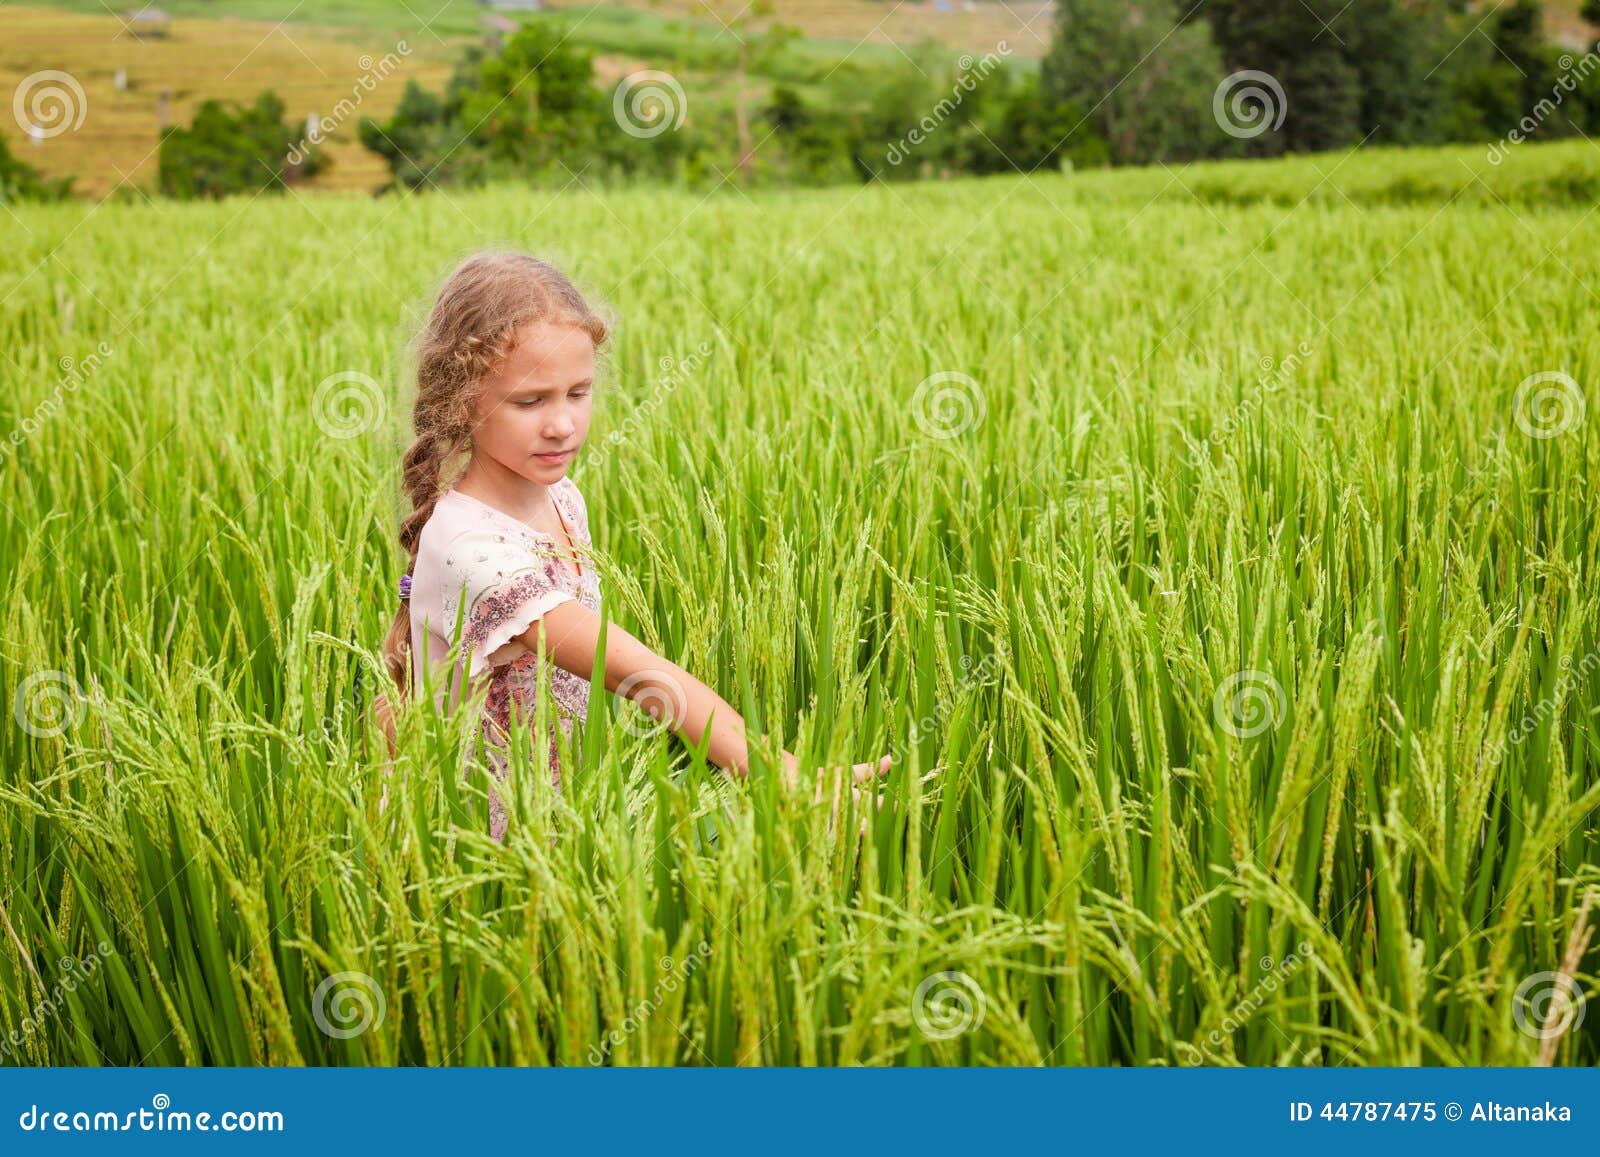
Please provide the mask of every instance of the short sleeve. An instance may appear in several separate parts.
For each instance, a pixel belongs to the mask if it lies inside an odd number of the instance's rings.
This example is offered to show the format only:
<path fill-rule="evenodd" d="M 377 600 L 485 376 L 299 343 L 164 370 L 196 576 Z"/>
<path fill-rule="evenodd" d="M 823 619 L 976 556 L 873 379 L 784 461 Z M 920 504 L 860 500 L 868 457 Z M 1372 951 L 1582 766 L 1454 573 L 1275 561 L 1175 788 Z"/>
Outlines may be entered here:
<path fill-rule="evenodd" d="M 567 499 L 566 508 L 569 517 L 573 519 L 577 536 L 586 544 L 592 544 L 589 527 L 588 514 L 586 502 L 577 486 L 568 477 L 565 491 Z"/>
<path fill-rule="evenodd" d="M 514 641 L 551 609 L 574 598 L 559 582 L 559 563 L 553 552 L 530 545 L 532 540 L 486 530 L 475 530 L 460 535 L 447 547 L 442 570 L 442 634 L 452 633 L 459 614 L 462 622 L 461 648 L 469 663 L 468 675 L 471 679 L 522 654 L 526 649 Z"/>
<path fill-rule="evenodd" d="M 574 539 L 583 557 L 584 567 L 579 582 L 581 592 L 579 601 L 598 609 L 601 596 L 598 560 L 593 556 L 593 542 L 590 531 L 587 506 L 580 490 L 569 478 L 562 490 L 562 509 L 569 520 Z"/>

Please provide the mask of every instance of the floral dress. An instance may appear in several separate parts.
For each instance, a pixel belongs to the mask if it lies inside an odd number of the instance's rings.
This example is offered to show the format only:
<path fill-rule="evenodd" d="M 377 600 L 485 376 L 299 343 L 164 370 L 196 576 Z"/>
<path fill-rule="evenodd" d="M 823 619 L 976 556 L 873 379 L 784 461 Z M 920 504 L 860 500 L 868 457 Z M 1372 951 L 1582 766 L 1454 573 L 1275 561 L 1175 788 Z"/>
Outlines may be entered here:
<path fill-rule="evenodd" d="M 441 496 L 421 533 L 410 595 L 411 635 L 414 686 L 421 688 L 431 678 L 437 704 L 452 707 L 487 682 L 487 694 L 480 734 L 496 774 L 504 781 L 508 773 L 503 747 L 511 730 L 513 711 L 526 723 L 535 717 L 540 659 L 517 638 L 552 608 L 571 600 L 599 611 L 599 582 L 592 561 L 586 504 L 575 483 L 565 477 L 550 487 L 550 494 L 570 541 L 561 543 L 480 500 L 453 489 Z M 569 737 L 572 721 L 587 718 L 589 682 L 545 659 L 558 724 Z M 507 821 L 504 803 L 490 785 L 490 835 L 501 841 Z M 553 783 L 560 786 L 555 727 L 549 733 L 549 759 Z M 461 633 L 456 672 L 445 669 L 459 618 Z M 446 677 L 465 669 L 465 679 Z"/>

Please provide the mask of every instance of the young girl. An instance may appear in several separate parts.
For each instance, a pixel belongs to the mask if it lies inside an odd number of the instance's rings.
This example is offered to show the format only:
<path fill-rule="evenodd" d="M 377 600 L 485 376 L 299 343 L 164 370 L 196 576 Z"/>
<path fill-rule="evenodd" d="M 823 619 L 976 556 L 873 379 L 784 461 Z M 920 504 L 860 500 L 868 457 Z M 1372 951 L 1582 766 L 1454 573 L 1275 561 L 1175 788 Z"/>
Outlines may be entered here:
<path fill-rule="evenodd" d="M 599 594 L 585 500 L 567 474 L 589 428 L 597 355 L 610 329 L 567 278 L 548 264 L 523 253 L 490 251 L 469 256 L 446 278 L 415 345 L 417 387 L 413 413 L 414 441 L 403 458 L 404 488 L 414 507 L 399 531 L 411 564 L 400 585 L 400 605 L 383 652 L 401 696 L 432 680 L 439 705 L 452 707 L 487 682 L 481 736 L 499 778 L 507 774 L 503 748 L 514 725 L 532 720 L 542 662 L 563 733 L 587 715 L 590 680 L 599 638 Z M 733 774 L 748 775 L 748 751 L 743 718 L 712 689 L 611 622 L 607 629 L 603 676 L 605 689 L 631 698 L 681 736 L 697 745 L 709 731 L 708 759 Z M 490 785 L 490 831 L 501 841 L 507 824 L 504 803 Z M 854 782 L 866 783 L 888 772 L 890 759 L 854 765 Z M 785 781 L 794 788 L 801 778 L 794 755 L 783 751 Z M 553 782 L 560 786 L 555 727 L 550 728 L 548 748 Z M 461 625 L 456 666 L 447 666 L 458 620 Z M 393 741 L 390 708 L 382 702 L 378 713 Z M 450 467 L 464 454 L 466 466 L 455 474 Z"/>

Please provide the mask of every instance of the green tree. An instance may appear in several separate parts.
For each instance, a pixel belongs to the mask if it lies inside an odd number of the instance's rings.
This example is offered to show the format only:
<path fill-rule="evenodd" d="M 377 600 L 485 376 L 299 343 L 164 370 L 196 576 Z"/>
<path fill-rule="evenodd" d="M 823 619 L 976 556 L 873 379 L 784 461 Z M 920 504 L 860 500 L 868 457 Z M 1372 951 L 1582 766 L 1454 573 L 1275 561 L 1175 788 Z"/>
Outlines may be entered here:
<path fill-rule="evenodd" d="M 542 168 L 593 143 L 602 122 L 610 117 L 600 92 L 594 85 L 593 55 L 571 45 L 543 22 L 530 22 L 507 41 L 501 53 L 483 61 L 476 87 L 464 93 L 458 116 L 468 135 L 484 144 L 492 157 L 528 168 Z"/>
<path fill-rule="evenodd" d="M 565 177 L 555 170 L 563 164 L 575 172 L 672 172 L 689 150 L 682 133 L 666 133 L 648 141 L 626 136 L 613 113 L 611 100 L 596 86 L 591 53 L 570 46 L 556 25 L 531 20 L 493 56 L 474 45 L 462 56 L 444 93 L 436 96 L 410 81 L 394 113 L 384 122 L 365 117 L 358 128 L 361 143 L 387 160 L 395 187 L 415 189 L 426 185 L 477 184 L 492 177 L 518 178 Z"/>
<path fill-rule="evenodd" d="M 1530 109 L 1543 97 L 1550 93 L 1551 78 L 1542 28 L 1543 13 L 1539 0 L 1516 0 L 1513 4 L 1499 11 L 1493 20 L 1490 38 L 1507 65 L 1515 70 L 1520 79 L 1519 92 L 1523 109 Z"/>
<path fill-rule="evenodd" d="M 1446 7 L 1436 0 L 1409 3 L 1404 0 L 1356 0 L 1349 12 L 1355 19 L 1338 18 L 1334 25 L 1345 44 L 1345 59 L 1357 70 L 1359 87 L 1358 131 L 1373 143 L 1422 144 L 1439 138 L 1438 127 L 1442 104 L 1435 66 L 1448 55 L 1448 45 L 1435 53 L 1434 48 L 1443 35 Z"/>
<path fill-rule="evenodd" d="M 1012 86 L 993 134 L 1011 163 L 1024 172 L 1071 163 L 1075 166 L 1096 167 L 1110 163 L 1109 145 L 1101 138 L 1081 129 L 1085 113 L 1077 103 L 1045 100 L 1038 73 L 1023 74 Z"/>
<path fill-rule="evenodd" d="M 871 81 L 857 122 L 859 130 L 853 137 L 852 158 L 861 179 L 914 180 L 921 171 L 930 171 L 941 164 L 940 141 L 935 133 L 925 140 L 913 139 L 912 129 L 922 124 L 925 117 L 934 115 L 940 96 L 929 79 L 926 59 L 921 63 L 910 61 L 898 67 L 884 69 Z"/>
<path fill-rule="evenodd" d="M 1335 47 L 1303 52 L 1282 69 L 1286 95 L 1292 93 L 1284 123 L 1286 144 L 1294 150 L 1319 151 L 1349 147 L 1358 144 L 1364 135 L 1361 126 L 1362 93 L 1359 73 Z"/>
<path fill-rule="evenodd" d="M 1075 103 L 1047 100 L 1042 96 L 1039 75 L 1001 67 L 974 84 L 960 109 L 964 115 L 952 119 L 950 148 L 946 151 L 946 162 L 956 171 L 972 173 L 1031 172 L 1070 161 L 1076 165 L 1104 165 L 1110 156 L 1104 140 L 1078 130 L 1084 120 L 1084 109 Z"/>
<path fill-rule="evenodd" d="M 736 42 L 730 54 L 735 127 L 738 151 L 736 163 L 740 172 L 748 177 L 754 173 L 757 144 L 751 130 L 749 76 L 769 72 L 784 53 L 789 43 L 800 37 L 800 30 L 775 19 L 772 0 L 717 0 L 706 5 Z"/>
<path fill-rule="evenodd" d="M 394 111 L 384 123 L 364 116 L 358 125 L 358 137 L 363 146 L 383 157 L 389 165 L 394 186 L 415 190 L 427 184 L 471 183 L 469 177 L 481 171 L 482 156 L 459 125 L 459 100 L 449 93 L 442 97 L 428 92 L 414 80 L 409 80 Z"/>
<path fill-rule="evenodd" d="M 1358 19 L 1351 14 L 1361 0 L 1347 6 L 1328 0 L 1299 0 L 1285 4 L 1263 4 L 1246 0 L 1210 0 L 1201 11 L 1213 31 L 1231 77 L 1243 71 L 1267 74 L 1274 85 L 1258 82 L 1251 87 L 1270 95 L 1263 105 L 1250 111 L 1266 114 L 1274 128 L 1238 138 L 1243 142 L 1232 148 L 1254 155 L 1340 147 L 1357 143 L 1368 130 L 1362 126 L 1362 74 L 1349 57 L 1349 43 L 1343 31 L 1353 28 Z"/>
<path fill-rule="evenodd" d="M 35 168 L 16 157 L 10 150 L 4 137 L 0 135 L 0 204 L 21 201 L 47 201 L 62 200 L 70 197 L 73 177 L 45 177 Z"/>
<path fill-rule="evenodd" d="M 1222 135 L 1211 114 L 1212 95 L 1224 72 L 1210 29 L 1202 20 L 1179 24 L 1177 5 L 1169 0 L 1143 0 L 1129 5 L 1113 0 L 1059 0 L 1052 46 L 1041 66 L 1042 93 L 1049 102 L 1085 109 L 1079 132 L 1104 139 L 1115 162 L 1125 163 L 1200 156 L 1216 148 Z"/>
<path fill-rule="evenodd" d="M 284 103 L 274 92 L 265 89 L 250 107 L 234 108 L 216 100 L 203 101 L 188 127 L 170 126 L 161 137 L 158 160 L 158 186 L 163 193 L 180 199 L 215 198 L 235 193 L 268 190 L 280 191 L 290 183 L 315 175 L 327 166 L 325 154 L 314 145 L 299 151 L 293 129 L 284 122 Z M 290 161 L 291 152 L 302 157 L 298 165 Z"/>
<path fill-rule="evenodd" d="M 794 87 L 780 83 L 771 90 L 769 102 L 760 115 L 778 149 L 763 149 L 763 157 L 776 156 L 773 167 L 780 178 L 798 184 L 819 184 L 848 181 L 860 176 L 851 162 L 856 145 L 851 130 L 850 119 L 835 107 L 811 105 Z"/>

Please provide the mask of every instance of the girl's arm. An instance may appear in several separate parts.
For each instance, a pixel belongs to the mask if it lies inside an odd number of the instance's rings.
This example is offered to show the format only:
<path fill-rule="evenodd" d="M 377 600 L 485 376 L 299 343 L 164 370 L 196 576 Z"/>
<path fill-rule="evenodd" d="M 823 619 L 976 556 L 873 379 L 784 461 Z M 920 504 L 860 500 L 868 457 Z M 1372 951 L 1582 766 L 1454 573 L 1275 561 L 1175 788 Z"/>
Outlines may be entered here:
<path fill-rule="evenodd" d="M 723 698 L 695 676 L 651 650 L 614 622 L 607 625 L 603 680 L 606 689 L 637 701 L 648 713 L 693 744 L 699 744 L 710 730 L 707 757 L 718 766 L 741 777 L 749 774 L 749 752 L 743 717 Z M 517 639 L 531 651 L 538 652 L 542 627 L 546 652 L 559 667 L 590 680 L 602 622 L 597 612 L 575 601 L 564 602 L 547 612 Z M 854 781 L 859 784 L 888 773 L 892 759 L 886 755 L 878 761 L 854 764 Z M 796 757 L 786 750 L 782 753 L 785 779 L 790 787 L 798 786 L 800 774 Z M 818 795 L 820 799 L 824 770 L 818 770 Z"/>

